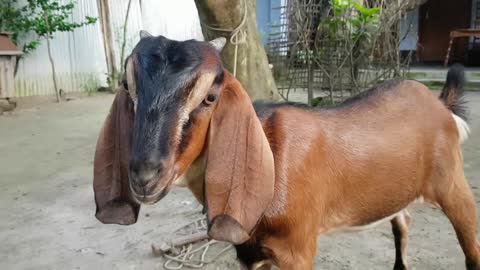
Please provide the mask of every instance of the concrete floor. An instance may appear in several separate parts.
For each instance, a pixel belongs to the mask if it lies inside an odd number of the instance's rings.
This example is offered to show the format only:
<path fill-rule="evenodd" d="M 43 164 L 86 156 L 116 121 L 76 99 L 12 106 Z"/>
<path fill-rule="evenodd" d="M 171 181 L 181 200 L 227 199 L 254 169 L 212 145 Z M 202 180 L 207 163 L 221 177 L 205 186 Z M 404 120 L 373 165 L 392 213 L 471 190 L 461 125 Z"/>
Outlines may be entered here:
<path fill-rule="evenodd" d="M 138 224 L 130 226 L 102 225 L 94 217 L 94 206 L 92 186 L 92 162 L 94 147 L 99 130 L 113 99 L 113 95 L 100 95 L 59 104 L 34 100 L 15 111 L 0 117 L 0 269 L 162 269 L 162 259 L 152 257 L 149 245 L 169 238 L 174 229 L 198 215 L 199 206 L 186 189 L 176 188 L 163 200 L 155 206 L 143 207 Z M 393 268 L 394 254 L 393 242 L 389 224 L 384 224 L 371 231 L 349 234 L 336 234 L 320 238 L 315 269 L 368 269 L 377 270 Z M 464 269 L 464 259 L 450 224 L 441 212 L 426 206 L 414 206 L 412 210 L 413 218 L 409 258 L 412 269 Z M 478 202 L 480 203 L 480 93 L 469 93 L 472 135 L 465 145 L 465 169 Z M 239 269 L 232 251 L 214 263 L 202 269 Z"/>

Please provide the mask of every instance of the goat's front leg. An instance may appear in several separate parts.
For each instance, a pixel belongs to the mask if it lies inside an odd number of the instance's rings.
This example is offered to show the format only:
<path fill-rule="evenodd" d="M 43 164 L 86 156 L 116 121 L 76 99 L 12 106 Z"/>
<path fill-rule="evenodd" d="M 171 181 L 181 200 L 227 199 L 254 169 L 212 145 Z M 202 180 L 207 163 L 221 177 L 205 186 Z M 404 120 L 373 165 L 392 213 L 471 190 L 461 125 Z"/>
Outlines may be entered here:
<path fill-rule="evenodd" d="M 392 231 L 394 236 L 396 256 L 395 259 L 394 270 L 408 270 L 407 257 L 408 237 L 409 227 L 411 223 L 411 217 L 407 210 L 403 210 L 398 216 L 391 220 L 392 227 Z"/>
<path fill-rule="evenodd" d="M 283 239 L 279 241 L 275 241 L 270 239 L 268 246 L 272 253 L 275 264 L 281 270 L 314 270 L 314 261 L 316 253 L 317 243 L 317 239 L 315 234 L 308 234 L 308 233 L 304 235 L 313 235 L 313 237 L 299 237 L 294 240 Z"/>

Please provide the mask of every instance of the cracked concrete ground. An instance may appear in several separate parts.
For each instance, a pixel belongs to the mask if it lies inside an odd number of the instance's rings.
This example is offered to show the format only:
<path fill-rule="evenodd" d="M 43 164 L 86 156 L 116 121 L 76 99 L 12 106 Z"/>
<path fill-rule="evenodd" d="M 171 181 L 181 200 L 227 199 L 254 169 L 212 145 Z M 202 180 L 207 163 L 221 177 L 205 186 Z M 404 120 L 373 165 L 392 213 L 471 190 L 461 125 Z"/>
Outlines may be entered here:
<path fill-rule="evenodd" d="M 94 205 L 92 187 L 92 162 L 94 147 L 99 130 L 113 99 L 113 95 L 97 95 L 60 104 L 53 104 L 42 99 L 20 102 L 20 108 L 0 117 L 0 269 L 162 269 L 162 259 L 151 256 L 150 245 L 169 238 L 171 232 L 181 224 L 187 222 L 197 215 L 199 206 L 187 190 L 177 187 L 161 202 L 153 206 L 143 207 L 138 224 L 126 227 L 100 224 L 94 217 Z M 315 269 L 337 270 L 342 269 L 368 269 L 375 270 L 392 269 L 394 260 L 394 246 L 389 224 L 382 224 L 374 230 L 356 233 L 336 234 L 319 238 L 318 252 Z M 412 207 L 413 225 L 410 235 L 409 261 L 412 269 L 464 269 L 464 258 L 451 226 L 446 218 L 440 211 L 425 205 Z M 464 144 L 465 170 L 479 204 L 480 197 L 480 93 L 467 93 L 470 102 L 472 137 Z M 214 263 L 203 269 L 239 269 L 232 251 Z"/>

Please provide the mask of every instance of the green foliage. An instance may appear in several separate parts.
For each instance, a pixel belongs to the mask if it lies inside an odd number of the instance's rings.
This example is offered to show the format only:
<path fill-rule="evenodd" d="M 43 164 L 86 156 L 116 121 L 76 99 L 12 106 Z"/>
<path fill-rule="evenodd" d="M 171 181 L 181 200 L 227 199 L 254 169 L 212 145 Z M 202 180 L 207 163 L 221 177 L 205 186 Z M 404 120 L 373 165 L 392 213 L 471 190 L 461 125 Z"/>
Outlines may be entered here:
<path fill-rule="evenodd" d="M 18 6 L 18 0 L 2 0 L 0 3 L 0 32 L 10 32 L 12 35 L 12 40 L 18 47 L 18 41 L 19 35 L 29 32 L 24 29 L 22 22 L 26 19 L 26 16 Z M 24 44 L 24 52 L 28 52 L 34 49 L 38 46 L 37 40 Z"/>
<path fill-rule="evenodd" d="M 83 22 L 72 22 L 70 18 L 75 7 L 76 2 L 73 1 L 64 5 L 54 0 L 27 0 L 26 4 L 22 6 L 19 5 L 18 0 L 2 0 L 0 4 L 0 31 L 12 32 L 12 39 L 15 44 L 22 47 L 24 53 L 28 53 L 38 48 L 42 40 L 46 38 L 53 38 L 54 33 L 59 32 L 69 32 L 83 26 L 95 23 L 98 20 L 94 17 L 86 16 Z M 23 44 L 19 44 L 21 40 L 25 40 Z"/>
<path fill-rule="evenodd" d="M 361 40 L 369 42 L 372 38 L 372 35 L 378 30 L 380 19 L 380 8 L 378 7 L 368 8 L 354 0 L 330 0 L 331 11 L 332 13 L 318 28 L 323 28 L 325 24 L 327 27 L 329 36 L 334 39 L 341 39 L 348 37 L 355 43 Z"/>
<path fill-rule="evenodd" d="M 312 102 L 311 106 L 316 107 L 325 107 L 333 105 L 337 104 L 336 103 L 335 101 L 327 98 L 321 97 L 317 97 L 313 99 Z"/>
<path fill-rule="evenodd" d="M 86 93 L 87 91 L 88 96 L 90 96 L 97 92 L 100 87 L 101 87 L 101 82 L 94 76 L 90 76 L 90 77 L 85 79 L 83 85 L 82 83 L 82 88 Z"/>

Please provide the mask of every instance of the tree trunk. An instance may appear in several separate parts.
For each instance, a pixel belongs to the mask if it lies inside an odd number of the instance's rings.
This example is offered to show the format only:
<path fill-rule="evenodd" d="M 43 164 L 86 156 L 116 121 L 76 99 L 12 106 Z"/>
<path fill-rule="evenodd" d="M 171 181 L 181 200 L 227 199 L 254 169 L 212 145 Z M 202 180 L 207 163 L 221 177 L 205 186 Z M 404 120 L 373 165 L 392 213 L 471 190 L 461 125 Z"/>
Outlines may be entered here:
<path fill-rule="evenodd" d="M 236 68 L 236 78 L 240 81 L 252 100 L 262 99 L 265 100 L 276 100 L 280 99 L 264 48 L 258 33 L 256 21 L 256 0 L 225 0 L 221 1 L 205 0 L 195 0 L 200 19 L 202 23 L 202 31 L 206 40 L 211 40 L 218 37 L 223 36 L 230 40 L 231 31 L 236 28 L 241 24 L 246 11 L 246 20 L 241 30 L 245 31 L 245 42 L 238 44 L 236 57 L 236 46 L 228 42 L 221 55 L 224 66 L 232 73 Z M 212 30 L 211 27 L 224 29 L 229 31 Z M 239 34 L 239 41 L 243 35 Z"/>
<path fill-rule="evenodd" d="M 52 72 L 52 76 L 54 88 L 56 96 L 56 100 L 59 104 L 61 101 L 57 84 L 55 67 L 54 62 L 51 51 L 50 38 L 50 31 L 49 26 L 48 13 L 45 11 L 44 13 L 45 23 L 47 30 L 46 38 L 48 54 L 50 63 L 51 63 Z"/>
<path fill-rule="evenodd" d="M 116 64 L 114 51 L 112 30 L 110 20 L 110 16 L 108 0 L 98 0 L 99 17 L 101 25 L 103 41 L 104 45 L 107 67 L 108 72 L 109 76 L 111 90 L 113 91 L 117 88 L 118 84 L 118 79 L 117 81 L 118 73 L 118 69 Z"/>

